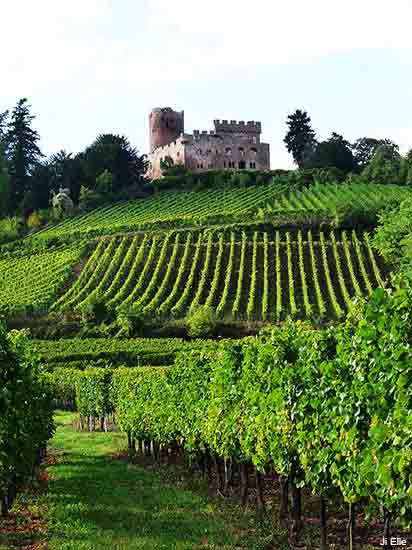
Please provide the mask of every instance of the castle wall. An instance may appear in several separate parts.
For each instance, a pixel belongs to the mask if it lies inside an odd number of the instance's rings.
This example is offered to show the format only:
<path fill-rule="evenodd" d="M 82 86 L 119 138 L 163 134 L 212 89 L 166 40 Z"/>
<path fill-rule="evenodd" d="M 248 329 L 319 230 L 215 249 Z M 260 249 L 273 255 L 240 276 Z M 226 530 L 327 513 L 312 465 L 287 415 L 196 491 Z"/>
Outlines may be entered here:
<path fill-rule="evenodd" d="M 186 168 L 195 172 L 199 172 L 210 169 L 245 169 L 270 170 L 270 163 L 269 144 L 260 143 L 259 136 L 251 134 L 236 133 L 218 134 L 213 131 L 209 133 L 205 132 L 199 134 L 195 131 L 188 141 L 186 147 L 185 160 L 186 158 Z"/>
<path fill-rule="evenodd" d="M 186 134 L 182 131 L 177 135 L 177 129 L 183 127 L 183 110 L 180 114 L 168 108 L 153 110 L 151 114 L 151 146 L 157 145 L 151 152 L 150 156 L 151 166 L 148 175 L 153 178 L 161 177 L 160 161 L 168 156 L 172 158 L 175 164 L 183 164 L 187 170 L 195 172 L 200 172 L 208 170 L 243 169 L 270 170 L 270 149 L 269 144 L 260 142 L 261 126 L 260 122 L 250 121 L 246 122 L 240 121 L 214 120 L 215 129 L 209 132 L 194 130 L 193 134 Z"/>
<path fill-rule="evenodd" d="M 181 164 L 185 165 L 186 160 L 185 153 L 185 146 L 183 137 L 182 136 L 167 145 L 159 147 L 150 154 L 151 169 L 149 171 L 149 176 L 152 178 L 157 178 L 161 177 L 160 161 L 165 159 L 168 156 L 172 158 L 175 164 Z"/>

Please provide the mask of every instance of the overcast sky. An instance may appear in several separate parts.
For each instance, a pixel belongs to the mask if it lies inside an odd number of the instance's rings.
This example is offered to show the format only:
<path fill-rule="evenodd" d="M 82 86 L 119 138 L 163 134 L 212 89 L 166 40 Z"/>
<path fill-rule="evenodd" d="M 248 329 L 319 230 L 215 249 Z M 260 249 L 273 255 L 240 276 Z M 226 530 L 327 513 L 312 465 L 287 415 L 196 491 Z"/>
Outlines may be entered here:
<path fill-rule="evenodd" d="M 109 132 L 125 134 L 141 153 L 148 152 L 148 114 L 151 108 L 168 106 L 185 112 L 185 131 L 212 129 L 213 118 L 262 121 L 262 139 L 271 143 L 271 168 L 293 167 L 283 143 L 286 116 L 298 108 L 308 110 L 319 139 L 325 139 L 335 130 L 351 141 L 363 136 L 392 138 L 404 151 L 412 146 L 412 0 L 253 0 L 209 0 L 201 2 L 190 0 L 57 0 L 2 0 L 0 46 L 1 53 L 0 111 L 13 107 L 19 98 L 28 97 L 35 118 L 34 125 L 40 134 L 43 152 L 48 155 L 61 149 L 76 153 L 93 141 L 98 134 Z"/>

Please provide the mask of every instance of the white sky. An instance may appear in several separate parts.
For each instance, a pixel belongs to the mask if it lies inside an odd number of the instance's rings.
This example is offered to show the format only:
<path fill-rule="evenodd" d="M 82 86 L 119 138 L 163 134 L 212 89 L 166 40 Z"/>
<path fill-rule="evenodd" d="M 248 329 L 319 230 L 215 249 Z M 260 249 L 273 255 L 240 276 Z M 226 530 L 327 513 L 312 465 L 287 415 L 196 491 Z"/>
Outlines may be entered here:
<path fill-rule="evenodd" d="M 148 152 L 147 115 L 152 107 L 168 106 L 185 111 L 186 131 L 211 128 L 213 118 L 261 120 L 264 140 L 271 142 L 272 168 L 292 166 L 283 144 L 286 116 L 297 108 L 307 109 L 320 138 L 325 138 L 334 130 L 351 140 L 364 135 L 393 138 L 404 149 L 412 146 L 412 0 L 347 0 L 343 2 L 335 0 L 254 0 L 210 0 L 206 2 L 153 0 L 72 0 L 68 3 L 45 0 L 3 0 L 0 50 L 3 54 L 0 93 L 0 111 L 13 106 L 20 97 L 28 97 L 36 116 L 35 125 L 42 137 L 42 146 L 47 155 L 62 148 L 75 152 L 89 144 L 99 133 L 113 131 L 125 134 L 141 152 Z"/>

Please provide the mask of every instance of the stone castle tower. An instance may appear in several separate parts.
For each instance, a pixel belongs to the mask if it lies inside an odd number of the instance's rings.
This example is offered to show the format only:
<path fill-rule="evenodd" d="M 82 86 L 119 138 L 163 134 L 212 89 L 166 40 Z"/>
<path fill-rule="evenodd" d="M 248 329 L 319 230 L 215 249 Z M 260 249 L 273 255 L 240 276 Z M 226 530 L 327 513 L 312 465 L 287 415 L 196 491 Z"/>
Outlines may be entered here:
<path fill-rule="evenodd" d="M 175 164 L 182 164 L 187 169 L 193 172 L 230 169 L 270 170 L 270 144 L 260 143 L 261 123 L 253 121 L 214 120 L 214 130 L 201 132 L 194 130 L 193 134 L 185 134 L 184 129 L 184 111 L 177 112 L 167 107 L 153 109 L 149 116 L 150 142 L 150 168 L 148 173 L 149 177 L 156 178 L 161 176 L 160 162 L 167 157 L 171 157 Z"/>
<path fill-rule="evenodd" d="M 184 130 L 184 111 L 178 112 L 174 111 L 170 108 L 154 108 L 149 115 L 150 141 L 150 154 L 159 147 L 164 146 L 176 140 Z"/>

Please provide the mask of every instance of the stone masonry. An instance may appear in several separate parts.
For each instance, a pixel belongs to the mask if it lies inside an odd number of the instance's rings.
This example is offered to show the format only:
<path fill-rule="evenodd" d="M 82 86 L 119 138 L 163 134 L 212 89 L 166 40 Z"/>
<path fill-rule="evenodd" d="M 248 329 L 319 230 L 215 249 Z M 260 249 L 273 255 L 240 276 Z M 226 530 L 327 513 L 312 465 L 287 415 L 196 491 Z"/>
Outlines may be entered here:
<path fill-rule="evenodd" d="M 192 135 L 184 132 L 184 111 L 177 112 L 168 107 L 153 109 L 149 116 L 150 140 L 150 165 L 148 176 L 152 178 L 157 178 L 161 176 L 160 161 L 168 156 L 172 158 L 175 164 L 181 164 L 187 169 L 193 172 L 201 172 L 209 170 L 239 169 L 258 170 L 270 170 L 270 148 L 268 143 L 260 143 L 261 123 L 253 121 L 214 120 L 214 130 L 204 131 L 194 130 Z"/>

